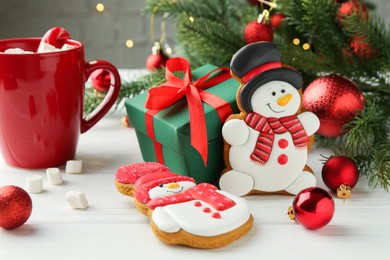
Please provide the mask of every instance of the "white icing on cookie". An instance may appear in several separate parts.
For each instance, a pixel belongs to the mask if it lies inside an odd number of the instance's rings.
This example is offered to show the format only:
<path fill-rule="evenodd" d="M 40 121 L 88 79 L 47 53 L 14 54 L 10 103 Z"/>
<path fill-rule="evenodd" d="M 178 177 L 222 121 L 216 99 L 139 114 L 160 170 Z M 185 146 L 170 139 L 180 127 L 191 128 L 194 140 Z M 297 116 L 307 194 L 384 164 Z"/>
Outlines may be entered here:
<path fill-rule="evenodd" d="M 202 236 L 215 236 L 229 232 L 238 228 L 248 221 L 250 215 L 250 211 L 246 201 L 243 199 L 223 191 L 219 190 L 217 192 L 231 199 L 236 202 L 236 205 L 223 211 L 216 210 L 209 204 L 203 201 L 197 199 L 181 203 L 173 204 L 161 207 L 157 207 L 153 212 L 151 217 L 153 221 L 160 230 L 170 233 L 176 232 L 178 226 L 185 231 L 192 234 Z"/>
<path fill-rule="evenodd" d="M 310 187 L 316 184 L 314 175 L 307 175 L 299 181 L 299 187 L 294 187 L 293 184 L 302 173 L 307 161 L 307 146 L 296 146 L 291 132 L 274 133 L 273 140 L 269 154 L 265 164 L 255 160 L 250 156 L 254 153 L 255 148 L 261 145 L 258 140 L 260 132 L 251 127 L 243 120 L 245 124 L 233 123 L 229 120 L 224 124 L 222 132 L 225 140 L 231 145 L 228 156 L 232 171 L 222 176 L 220 180 L 220 185 L 222 189 L 237 195 L 241 196 L 246 194 L 253 189 L 261 191 L 272 192 L 284 190 L 288 187 L 294 194 L 301 187 Z M 301 102 L 301 98 L 297 89 L 287 82 L 279 81 L 271 81 L 256 89 L 251 98 L 250 103 L 254 113 L 260 115 L 264 118 L 281 120 L 287 117 L 291 117 L 295 115 L 300 107 Z M 311 135 L 319 128 L 319 120 L 312 112 L 304 112 L 296 117 L 297 121 L 306 132 L 306 136 Z M 247 133 L 244 143 L 241 133 Z M 253 183 L 248 176 L 249 174 L 253 179 Z M 241 177 L 243 179 L 242 183 L 238 182 Z M 239 190 L 236 186 L 240 186 Z M 235 121 L 239 119 L 232 119 Z"/>
<path fill-rule="evenodd" d="M 149 190 L 149 195 L 151 199 L 154 199 L 169 196 L 178 193 L 183 192 L 192 187 L 196 185 L 194 182 L 188 181 L 180 181 L 174 183 L 162 184 Z"/>

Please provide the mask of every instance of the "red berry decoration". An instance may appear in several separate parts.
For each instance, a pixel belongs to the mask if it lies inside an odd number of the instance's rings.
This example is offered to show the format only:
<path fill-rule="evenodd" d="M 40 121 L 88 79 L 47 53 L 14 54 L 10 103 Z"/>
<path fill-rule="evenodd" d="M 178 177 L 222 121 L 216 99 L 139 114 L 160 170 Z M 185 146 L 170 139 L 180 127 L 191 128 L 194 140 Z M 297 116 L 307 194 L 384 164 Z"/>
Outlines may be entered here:
<path fill-rule="evenodd" d="M 166 62 L 168 59 L 168 58 L 163 52 L 161 48 L 161 46 L 159 42 L 155 42 L 154 46 L 152 48 L 152 54 L 150 55 L 149 56 L 146 61 L 146 68 L 150 70 L 153 70 L 158 69 L 165 66 Z"/>
<path fill-rule="evenodd" d="M 260 22 L 257 21 L 259 20 L 255 20 L 249 23 L 248 23 L 244 30 L 244 37 L 245 41 L 247 44 L 260 41 L 267 41 L 272 42 L 273 40 L 273 33 L 274 33 L 271 27 L 267 24 Z"/>
<path fill-rule="evenodd" d="M 342 156 L 333 156 L 325 163 L 322 169 L 322 178 L 326 186 L 333 191 L 336 192 L 339 198 L 346 199 L 350 197 L 352 188 L 355 186 L 358 181 L 359 177 L 359 173 L 358 168 L 354 161 L 348 157 Z"/>
<path fill-rule="evenodd" d="M 104 69 L 97 69 L 91 74 L 90 79 L 92 84 L 94 88 L 95 89 L 101 92 L 106 93 L 109 89 L 111 85 L 111 77 L 110 72 Z"/>
<path fill-rule="evenodd" d="M 344 77 L 337 75 L 330 75 L 326 76 L 320 77 L 309 84 L 302 96 L 302 105 L 304 109 L 313 112 L 320 120 L 320 127 L 317 133 L 324 136 L 331 137 L 339 136 L 343 134 L 342 129 L 343 125 L 351 121 L 357 113 L 359 113 L 364 107 L 364 99 L 363 94 L 359 87 L 352 81 Z"/>
<path fill-rule="evenodd" d="M 342 4 L 338 10 L 337 15 L 337 19 L 340 24 L 342 24 L 345 18 L 346 17 L 350 16 L 353 12 L 355 12 L 363 19 L 367 20 L 368 18 L 367 7 L 362 3 L 358 0 L 351 0 Z"/>
<path fill-rule="evenodd" d="M 28 219 L 32 211 L 32 203 L 31 199 L 29 195 L 26 191 L 19 187 L 10 185 L 12 186 L 6 186 L 0 187 L 0 227 L 7 229 L 14 229 L 24 224 Z"/>
<path fill-rule="evenodd" d="M 328 224 L 331 220 L 334 214 L 335 207 L 333 198 L 328 192 L 323 189 L 316 187 L 311 187 L 303 190 L 297 194 L 293 201 L 293 205 L 288 208 L 288 214 L 291 219 L 296 221 L 308 229 L 317 229 L 322 227 Z"/>

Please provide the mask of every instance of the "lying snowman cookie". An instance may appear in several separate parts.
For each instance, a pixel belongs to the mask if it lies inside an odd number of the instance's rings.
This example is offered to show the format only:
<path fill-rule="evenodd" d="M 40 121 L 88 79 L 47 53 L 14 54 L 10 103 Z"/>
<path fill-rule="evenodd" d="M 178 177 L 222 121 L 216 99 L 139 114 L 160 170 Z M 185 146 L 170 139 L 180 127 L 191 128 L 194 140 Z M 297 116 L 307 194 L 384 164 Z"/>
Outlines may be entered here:
<path fill-rule="evenodd" d="M 301 108 L 301 97 L 302 79 L 299 73 L 290 67 L 282 67 L 279 51 L 273 42 L 256 42 L 243 47 L 234 55 L 231 61 L 231 73 L 241 84 L 237 94 L 237 103 L 242 113 L 229 117 L 223 126 L 222 133 L 224 139 L 228 146 L 225 154 L 226 168 L 219 181 L 220 189 L 239 196 L 256 193 L 281 193 L 296 194 L 304 188 L 316 186 L 316 178 L 306 164 L 308 155 L 308 147 L 310 143 L 310 137 L 319 129 L 319 119 L 312 112 L 305 112 L 299 113 Z"/>
<path fill-rule="evenodd" d="M 155 235 L 162 241 L 169 244 L 175 244 L 198 248 L 216 248 L 225 246 L 245 235 L 253 227 L 253 219 L 246 201 L 243 199 L 223 191 L 219 190 L 214 186 L 210 184 L 204 183 L 196 185 L 192 178 L 178 175 L 168 171 L 157 172 L 144 174 L 135 181 L 133 193 L 136 207 L 150 218 L 150 224 Z"/>

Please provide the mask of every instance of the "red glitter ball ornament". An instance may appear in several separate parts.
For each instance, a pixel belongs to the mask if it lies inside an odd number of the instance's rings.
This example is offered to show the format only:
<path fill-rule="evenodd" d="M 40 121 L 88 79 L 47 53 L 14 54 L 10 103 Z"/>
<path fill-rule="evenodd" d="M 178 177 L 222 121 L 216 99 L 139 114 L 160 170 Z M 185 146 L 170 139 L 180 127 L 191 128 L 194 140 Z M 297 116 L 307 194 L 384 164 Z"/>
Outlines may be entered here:
<path fill-rule="evenodd" d="M 345 133 L 341 131 L 343 126 L 343 125 L 351 121 L 357 113 L 361 111 L 364 107 L 364 99 L 362 91 L 359 88 L 354 82 L 344 77 L 337 75 L 330 75 L 316 78 L 305 90 L 302 96 L 302 107 L 306 110 L 313 112 L 320 120 L 320 127 L 317 133 L 324 136 L 331 137 L 337 137 Z"/>
<path fill-rule="evenodd" d="M 363 36 L 356 36 L 351 38 L 350 46 L 355 54 L 364 59 L 365 58 L 372 58 L 376 56 L 376 51 L 368 44 L 366 42 Z"/>
<path fill-rule="evenodd" d="M 111 85 L 111 77 L 110 72 L 104 69 L 97 69 L 91 74 L 90 79 L 92 84 L 94 88 L 95 89 L 101 92 L 106 93 L 109 89 Z"/>
<path fill-rule="evenodd" d="M 32 203 L 31 199 L 29 195 L 26 191 L 19 187 L 10 185 L 11 186 L 6 186 L 0 187 L 0 227 L 7 229 L 14 229 L 24 224 L 28 219 L 32 211 Z"/>
<path fill-rule="evenodd" d="M 295 219 L 299 223 L 305 227 L 309 229 L 317 229 L 322 227 L 326 225 L 330 222 L 334 215 L 335 207 L 333 199 L 329 193 L 323 189 L 316 187 L 311 187 L 303 190 L 297 194 L 293 201 L 293 205 L 289 209 L 288 213 L 291 219 Z"/>
<path fill-rule="evenodd" d="M 362 3 L 358 0 L 351 0 L 342 4 L 338 10 L 337 15 L 337 19 L 340 24 L 342 24 L 345 18 L 346 17 L 350 16 L 353 12 L 355 12 L 363 19 L 367 20 L 368 18 L 367 7 Z"/>
<path fill-rule="evenodd" d="M 322 178 L 326 186 L 333 191 L 336 192 L 339 198 L 345 199 L 350 197 L 352 188 L 357 184 L 359 177 L 359 173 L 358 168 L 355 162 L 351 159 L 345 156 L 333 156 L 327 160 L 322 169 Z"/>
<path fill-rule="evenodd" d="M 158 69 L 165 66 L 167 59 L 168 61 L 168 55 L 167 57 L 163 51 L 162 52 L 161 46 L 159 42 L 155 42 L 154 46 L 152 48 L 152 54 L 150 55 L 149 56 L 146 61 L 146 68 L 150 70 L 153 70 Z"/>
<path fill-rule="evenodd" d="M 273 40 L 273 35 L 274 33 L 271 27 L 267 24 L 265 24 L 256 20 L 252 21 L 252 22 L 248 23 L 244 30 L 244 37 L 246 44 L 249 44 L 255 42 L 261 41 L 265 41 L 272 42 Z"/>

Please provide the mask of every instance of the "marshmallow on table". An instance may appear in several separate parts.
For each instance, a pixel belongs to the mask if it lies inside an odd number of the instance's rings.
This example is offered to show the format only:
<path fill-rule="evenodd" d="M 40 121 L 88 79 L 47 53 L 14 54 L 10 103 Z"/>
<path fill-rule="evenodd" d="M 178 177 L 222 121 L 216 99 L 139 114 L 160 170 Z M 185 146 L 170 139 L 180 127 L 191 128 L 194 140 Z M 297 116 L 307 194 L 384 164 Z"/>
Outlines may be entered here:
<path fill-rule="evenodd" d="M 57 168 L 48 168 L 46 171 L 47 178 L 50 184 L 55 185 L 59 185 L 63 183 L 63 181 L 61 173 L 59 169 Z"/>
<path fill-rule="evenodd" d="M 26 190 L 30 193 L 35 193 L 33 194 L 40 193 L 43 191 L 43 180 L 41 176 L 39 175 L 31 175 L 26 178 Z"/>
<path fill-rule="evenodd" d="M 83 192 L 77 191 L 68 191 L 66 195 L 67 202 L 70 207 L 74 209 L 84 209 L 88 208 L 88 202 L 86 196 Z"/>
<path fill-rule="evenodd" d="M 82 161 L 80 160 L 69 160 L 68 162 L 67 160 L 65 172 L 68 173 L 81 173 L 82 169 Z"/>

